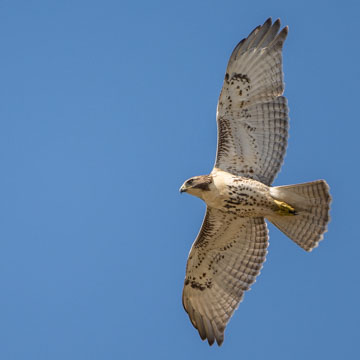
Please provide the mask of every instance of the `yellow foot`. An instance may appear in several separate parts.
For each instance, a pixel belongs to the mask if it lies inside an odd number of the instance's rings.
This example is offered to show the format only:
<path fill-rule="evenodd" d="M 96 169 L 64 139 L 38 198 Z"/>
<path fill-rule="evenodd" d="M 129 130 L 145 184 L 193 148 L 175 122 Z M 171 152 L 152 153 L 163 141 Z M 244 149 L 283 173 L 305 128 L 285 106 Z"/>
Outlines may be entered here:
<path fill-rule="evenodd" d="M 278 208 L 275 212 L 280 215 L 285 216 L 289 216 L 296 215 L 297 213 L 293 207 L 284 202 L 276 200 L 274 200 L 274 201 L 278 207 Z"/>

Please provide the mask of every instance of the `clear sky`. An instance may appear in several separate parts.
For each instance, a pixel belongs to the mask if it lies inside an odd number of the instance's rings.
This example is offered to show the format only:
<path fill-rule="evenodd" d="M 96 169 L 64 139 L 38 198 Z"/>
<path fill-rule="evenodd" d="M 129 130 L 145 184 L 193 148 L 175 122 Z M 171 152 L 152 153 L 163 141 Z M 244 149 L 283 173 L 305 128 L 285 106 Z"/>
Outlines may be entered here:
<path fill-rule="evenodd" d="M 111 359 L 288 359 L 354 359 L 359 357 L 359 251 L 359 154 L 359 1 L 188 1 L 96 1 L 92 0 L 34 1 L 0 0 L 0 163 L 0 360 Z M 182 308 L 181 297 L 187 255 L 202 222 L 205 206 L 199 199 L 179 194 L 178 189 L 186 178 L 211 172 L 216 150 L 216 105 L 228 58 L 234 46 L 257 25 L 263 23 L 270 15 L 291 28 L 284 49 L 285 94 L 289 101 L 291 121 L 288 152 L 281 172 L 275 181 L 276 186 L 324 178 L 330 184 L 333 200 L 329 230 L 319 248 L 308 255 L 271 225 L 269 254 L 261 274 L 230 322 L 221 348 L 203 343 Z"/>

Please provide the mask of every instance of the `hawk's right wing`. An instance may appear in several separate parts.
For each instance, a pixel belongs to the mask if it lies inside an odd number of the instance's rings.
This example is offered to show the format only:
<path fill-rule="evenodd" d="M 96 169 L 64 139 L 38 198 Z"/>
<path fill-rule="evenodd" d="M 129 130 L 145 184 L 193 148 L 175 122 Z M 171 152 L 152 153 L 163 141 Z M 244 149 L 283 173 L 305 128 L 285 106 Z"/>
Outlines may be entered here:
<path fill-rule="evenodd" d="M 280 20 L 275 21 L 273 25 L 270 18 L 262 26 L 258 26 L 247 38 L 242 40 L 235 48 L 230 58 L 227 68 L 224 82 L 217 107 L 218 138 L 217 153 L 215 167 L 239 176 L 243 176 L 257 180 L 270 186 L 281 167 L 286 150 L 288 133 L 288 108 L 286 98 L 282 96 L 284 89 L 282 66 L 282 48 L 288 32 L 288 27 L 283 28 L 279 33 L 280 25 Z"/>
<path fill-rule="evenodd" d="M 208 207 L 200 232 L 191 249 L 188 259 L 183 294 L 183 304 L 194 327 L 198 329 L 200 336 L 203 340 L 207 338 L 210 345 L 216 340 L 219 346 L 223 341 L 225 328 L 230 318 L 242 299 L 244 292 L 249 289 L 259 273 L 266 256 L 268 243 L 268 231 L 264 218 L 243 218 Z"/>

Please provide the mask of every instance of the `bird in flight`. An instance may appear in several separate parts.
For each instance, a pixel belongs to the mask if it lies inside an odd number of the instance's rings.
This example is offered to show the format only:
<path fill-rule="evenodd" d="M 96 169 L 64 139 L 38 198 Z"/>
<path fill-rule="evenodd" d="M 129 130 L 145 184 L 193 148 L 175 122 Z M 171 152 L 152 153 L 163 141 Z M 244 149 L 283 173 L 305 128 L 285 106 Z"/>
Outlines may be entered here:
<path fill-rule="evenodd" d="M 206 213 L 199 233 L 191 248 L 187 263 L 182 299 L 184 307 L 194 327 L 198 330 L 200 337 L 211 345 L 216 341 L 219 346 L 223 343 L 226 325 L 241 301 L 245 292 L 255 280 L 261 269 L 267 253 L 268 237 L 266 218 L 303 249 L 309 252 L 317 246 L 327 228 L 331 198 L 326 181 L 320 180 L 301 184 L 271 187 L 272 183 L 282 165 L 287 145 L 289 118 L 287 100 L 283 95 L 284 87 L 282 67 L 282 48 L 288 33 L 288 27 L 280 28 L 280 21 L 269 18 L 263 25 L 257 27 L 235 47 L 228 62 L 223 85 L 217 107 L 218 140 L 215 166 L 209 175 L 195 176 L 184 182 L 179 190 L 201 198 L 207 205 Z"/>

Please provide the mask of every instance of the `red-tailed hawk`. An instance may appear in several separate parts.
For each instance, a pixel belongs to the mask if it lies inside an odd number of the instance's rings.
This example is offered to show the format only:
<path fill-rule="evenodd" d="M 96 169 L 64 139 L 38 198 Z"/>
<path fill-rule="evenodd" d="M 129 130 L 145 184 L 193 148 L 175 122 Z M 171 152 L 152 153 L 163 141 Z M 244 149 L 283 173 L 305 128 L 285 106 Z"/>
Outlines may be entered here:
<path fill-rule="evenodd" d="M 288 130 L 288 109 L 286 97 L 282 96 L 284 89 L 282 66 L 282 48 L 288 33 L 288 26 L 280 31 L 280 22 L 269 19 L 263 25 L 255 28 L 248 37 L 240 42 L 231 54 L 217 108 L 218 142 L 215 166 L 209 175 L 193 177 L 185 182 L 180 189 L 204 200 L 207 205 L 206 214 L 200 231 L 191 249 L 187 263 L 183 294 L 183 305 L 201 338 L 207 340 L 211 346 L 215 340 L 220 346 L 224 339 L 224 330 L 229 320 L 242 299 L 245 291 L 249 289 L 259 273 L 266 256 L 268 244 L 268 233 L 265 217 L 306 251 L 310 251 L 317 246 L 327 228 L 329 220 L 330 195 L 327 183 L 323 180 L 294 185 L 274 187 L 270 186 L 281 167 L 287 146 Z"/>

